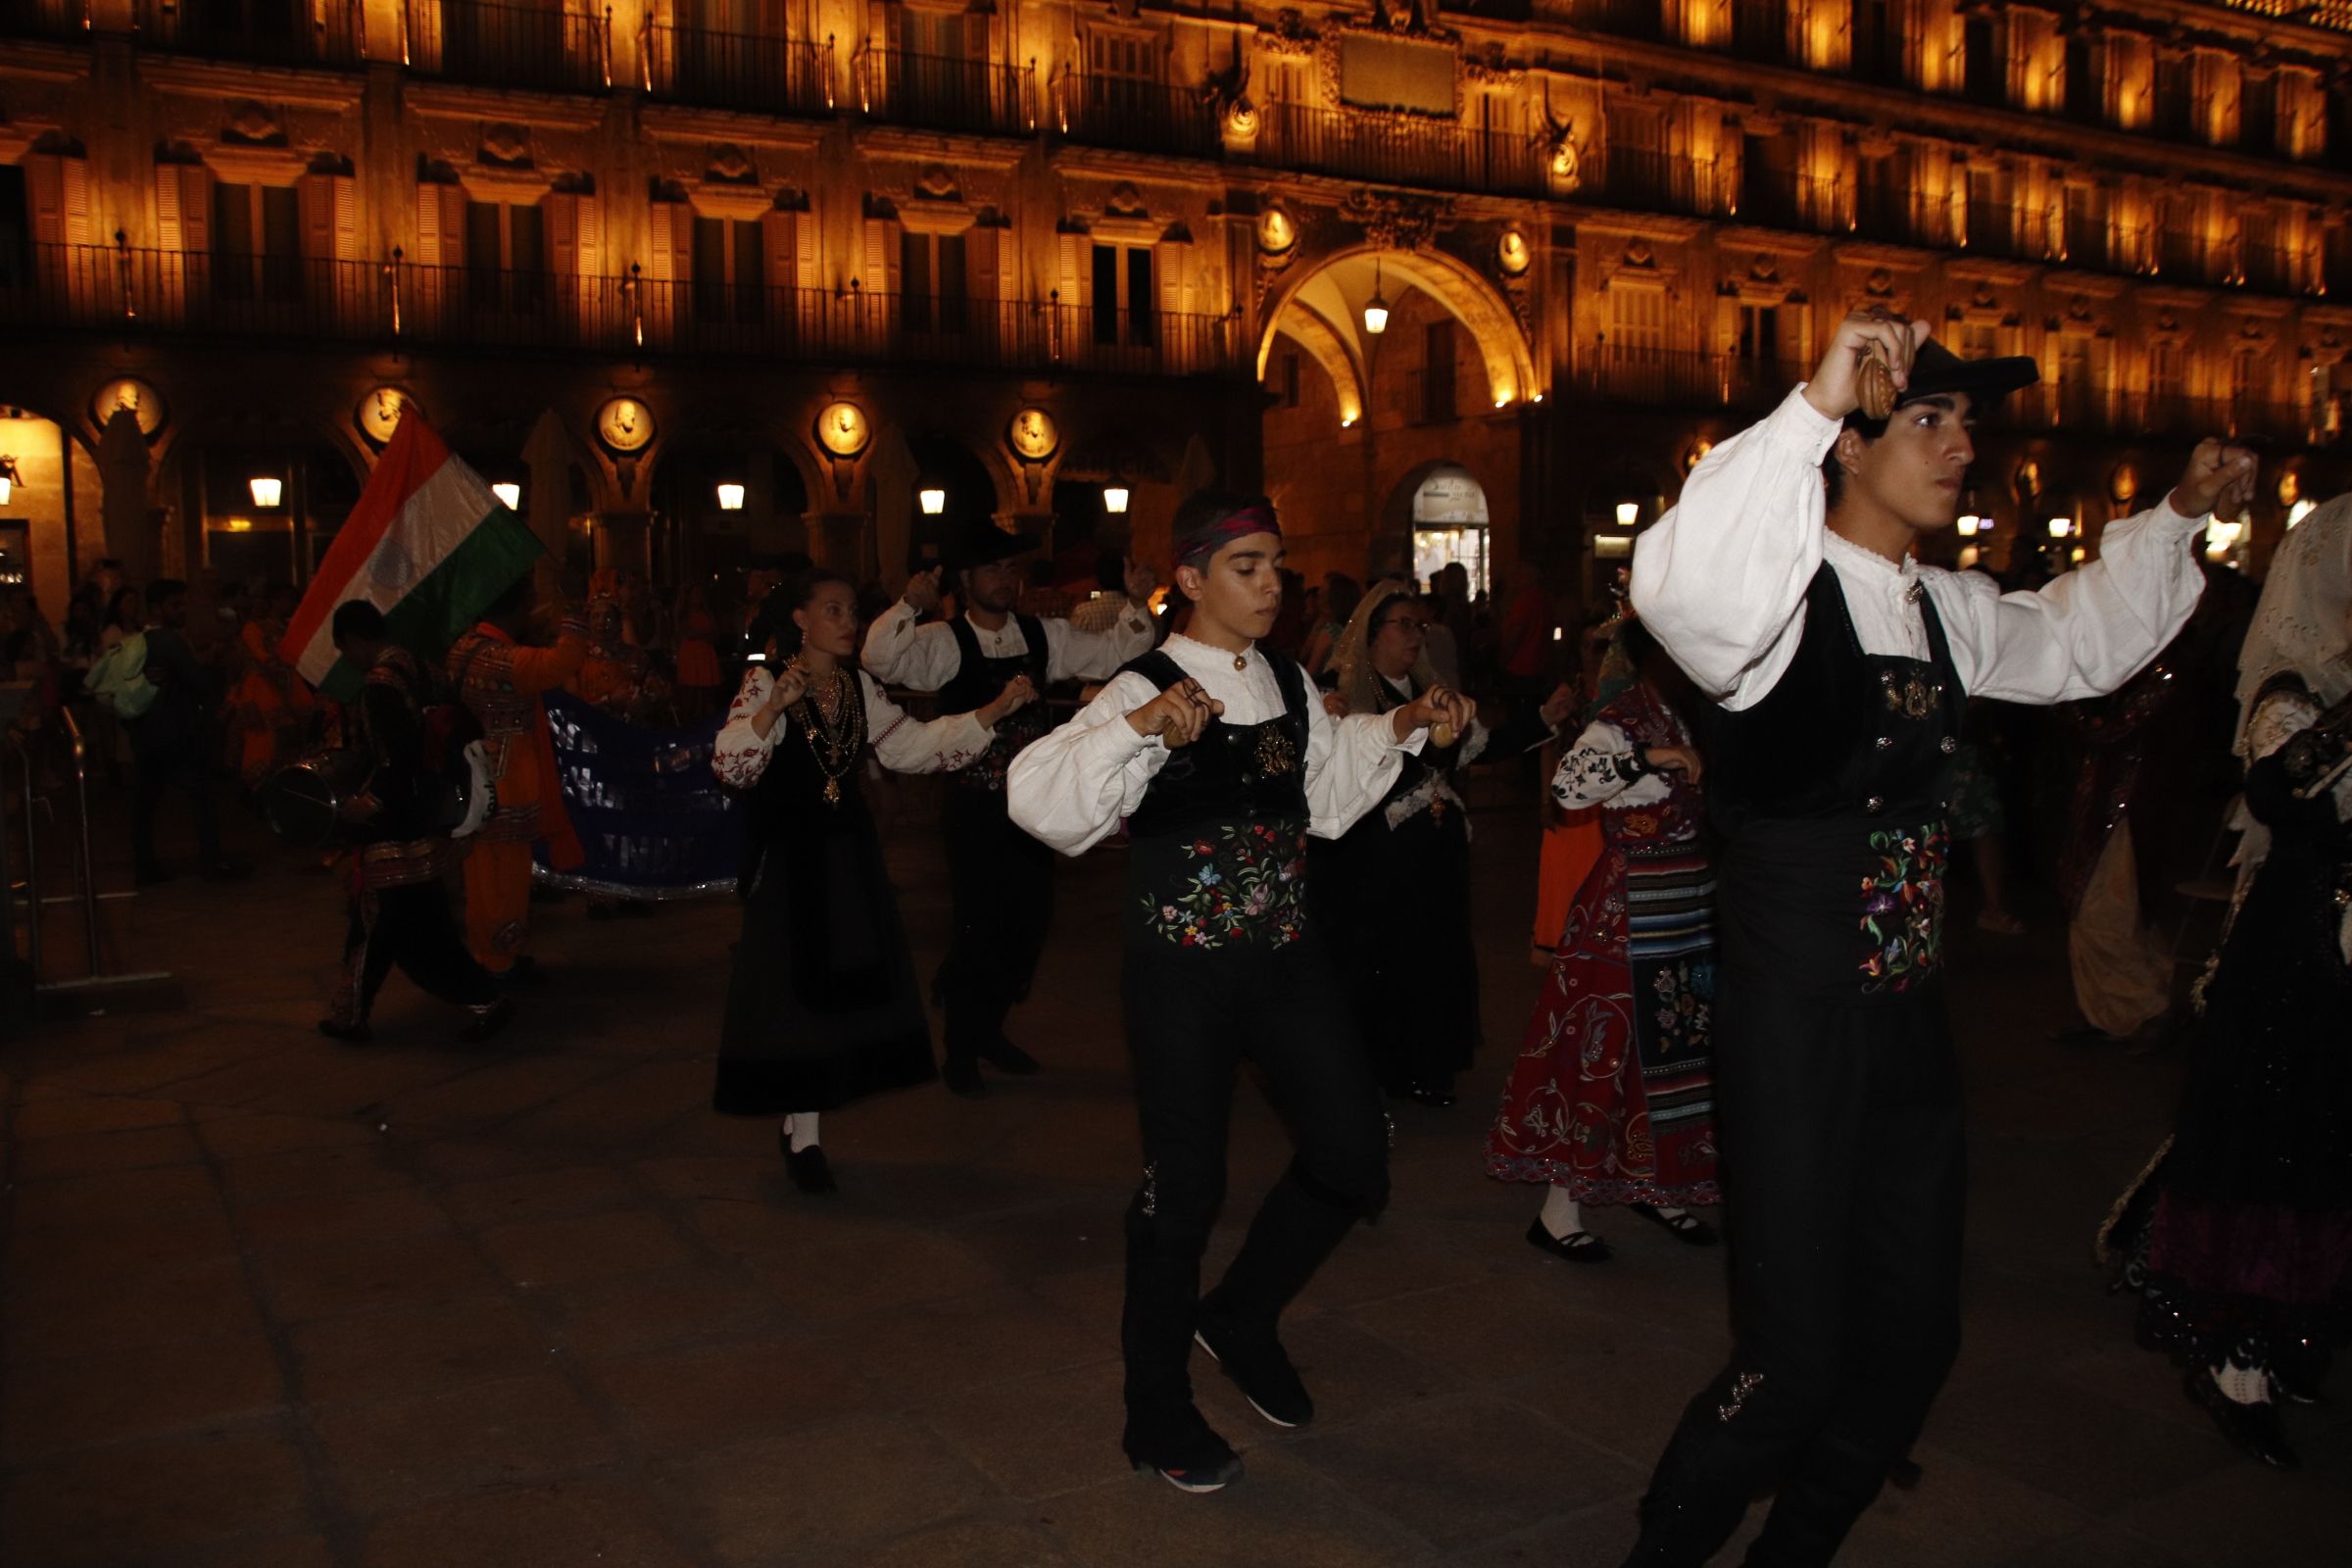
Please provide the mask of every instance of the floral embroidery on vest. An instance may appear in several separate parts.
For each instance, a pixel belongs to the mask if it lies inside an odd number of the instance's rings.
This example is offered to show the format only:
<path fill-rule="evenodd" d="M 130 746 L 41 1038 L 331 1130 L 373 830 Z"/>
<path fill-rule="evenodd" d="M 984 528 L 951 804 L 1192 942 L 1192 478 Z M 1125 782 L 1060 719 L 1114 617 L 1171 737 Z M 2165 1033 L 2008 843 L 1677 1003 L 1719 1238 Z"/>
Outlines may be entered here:
<path fill-rule="evenodd" d="M 1284 946 L 1303 936 L 1307 831 L 1304 821 L 1227 823 L 1184 846 L 1187 872 L 1172 888 L 1164 885 L 1143 900 L 1147 928 L 1180 947 L 1213 950 L 1233 941 L 1266 940 L 1271 946 Z"/>
<path fill-rule="evenodd" d="M 1948 844 L 1944 827 L 1937 823 L 1920 827 L 1875 831 L 1868 840 L 1876 869 L 1861 879 L 1862 911 L 1858 924 L 1874 948 L 1860 962 L 1864 994 L 1902 993 L 1939 971 Z"/>

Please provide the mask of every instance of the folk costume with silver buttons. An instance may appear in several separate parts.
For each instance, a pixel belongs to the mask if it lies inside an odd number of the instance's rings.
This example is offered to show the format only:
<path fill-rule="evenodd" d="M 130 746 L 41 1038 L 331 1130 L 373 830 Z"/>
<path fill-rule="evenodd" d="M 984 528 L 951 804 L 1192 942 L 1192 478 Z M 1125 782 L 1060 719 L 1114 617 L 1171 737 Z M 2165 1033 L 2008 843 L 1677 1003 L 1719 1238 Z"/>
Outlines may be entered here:
<path fill-rule="evenodd" d="M 2132 676 L 2180 628 L 2202 588 L 2189 544 L 2202 525 L 2163 505 L 2106 529 L 2099 560 L 2034 593 L 2001 594 L 1988 579 L 1897 562 L 1829 531 L 1823 463 L 1843 429 L 1798 388 L 1765 420 L 1712 450 L 1635 556 L 1631 598 L 1643 622 L 1712 700 L 1700 717 L 1711 814 L 1722 834 L 1719 898 L 1721 956 L 1713 1040 L 1737 1344 L 1730 1364 L 1691 1400 L 1642 1501 L 1642 1536 L 1632 1563 L 1700 1565 L 1735 1531 L 1752 1495 L 1777 1484 L 1780 1494 L 1750 1562 L 1827 1563 L 1914 1440 L 1957 1350 L 1964 1184 L 1961 1085 L 1942 994 L 1946 792 L 1969 695 L 2043 704 L 2104 693 Z M 1964 393 L 1976 410 L 2037 377 L 2031 361 L 1963 362 L 1913 333 L 1909 399 Z"/>

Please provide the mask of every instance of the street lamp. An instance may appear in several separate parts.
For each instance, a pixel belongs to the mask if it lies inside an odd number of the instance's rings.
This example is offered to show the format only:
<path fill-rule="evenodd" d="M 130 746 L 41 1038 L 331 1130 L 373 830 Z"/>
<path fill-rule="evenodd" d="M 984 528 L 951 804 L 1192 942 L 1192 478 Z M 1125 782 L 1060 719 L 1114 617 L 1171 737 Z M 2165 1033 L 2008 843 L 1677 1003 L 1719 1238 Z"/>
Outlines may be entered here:
<path fill-rule="evenodd" d="M 2062 516 L 2053 516 L 2048 519 L 2047 526 L 2048 536 L 2053 540 L 2064 540 L 2074 532 L 2074 523 L 2070 517 Z"/>
<path fill-rule="evenodd" d="M 1378 335 L 1385 332 L 1392 312 L 1382 293 L 1380 278 L 1380 261 L 1376 258 L 1375 290 L 1363 310 L 1363 323 L 1367 334 Z"/>
<path fill-rule="evenodd" d="M 1639 521 L 1641 508 L 1638 502 L 1627 501 L 1616 504 L 1614 515 L 1617 525 L 1624 528 L 1634 527 Z"/>
<path fill-rule="evenodd" d="M 1104 485 L 1102 493 L 1105 514 L 1112 515 L 1123 515 L 1128 512 L 1131 499 L 1131 491 L 1127 484 L 1115 477 Z"/>
<path fill-rule="evenodd" d="M 918 490 L 918 500 L 923 515 L 934 516 L 944 514 L 948 495 L 944 488 L 936 485 L 926 485 Z"/>
<path fill-rule="evenodd" d="M 281 479 L 275 476 L 258 475 L 249 479 L 249 489 L 255 508 L 263 510 L 272 510 L 278 508 L 282 498 L 283 484 Z"/>
<path fill-rule="evenodd" d="M 519 484 L 512 481 L 492 483 L 489 488 L 505 508 L 511 512 L 518 512 L 521 496 L 521 488 Z"/>
<path fill-rule="evenodd" d="M 740 512 L 744 507 L 746 495 L 746 485 L 735 482 L 718 482 L 715 488 L 718 508 L 723 512 Z"/>
<path fill-rule="evenodd" d="M 1956 520 L 1957 532 L 1964 537 L 1976 537 L 1983 528 L 1984 518 L 1974 514 L 1960 515 Z"/>

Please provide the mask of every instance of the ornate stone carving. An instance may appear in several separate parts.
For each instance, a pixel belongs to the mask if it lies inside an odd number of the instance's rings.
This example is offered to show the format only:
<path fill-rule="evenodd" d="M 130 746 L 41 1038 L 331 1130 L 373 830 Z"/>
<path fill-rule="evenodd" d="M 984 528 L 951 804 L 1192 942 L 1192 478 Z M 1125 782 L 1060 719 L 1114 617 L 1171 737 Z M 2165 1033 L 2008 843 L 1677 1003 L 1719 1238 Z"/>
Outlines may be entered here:
<path fill-rule="evenodd" d="M 706 180 L 718 183 L 739 184 L 757 183 L 759 175 L 755 162 L 742 148 L 732 143 L 725 143 L 711 149 L 705 175 Z"/>
<path fill-rule="evenodd" d="M 1271 28 L 1261 28 L 1256 35 L 1258 47 L 1266 53 L 1282 58 L 1308 59 L 1316 54 L 1319 41 L 1316 32 L 1307 26 L 1298 11 L 1287 9 L 1279 12 Z"/>
<path fill-rule="evenodd" d="M 1359 189 L 1349 192 L 1343 209 L 1346 219 L 1361 226 L 1368 241 L 1382 248 L 1415 250 L 1432 240 L 1440 224 L 1451 217 L 1451 204 L 1444 200 L 1407 196 L 1396 193 Z"/>
<path fill-rule="evenodd" d="M 222 140 L 256 145 L 284 141 L 285 135 L 276 114 L 260 103 L 249 100 L 231 104 L 222 127 Z"/>
<path fill-rule="evenodd" d="M 482 163 L 503 167 L 528 167 L 532 161 L 528 130 L 512 122 L 495 122 L 484 126 L 479 140 L 478 155 Z"/>

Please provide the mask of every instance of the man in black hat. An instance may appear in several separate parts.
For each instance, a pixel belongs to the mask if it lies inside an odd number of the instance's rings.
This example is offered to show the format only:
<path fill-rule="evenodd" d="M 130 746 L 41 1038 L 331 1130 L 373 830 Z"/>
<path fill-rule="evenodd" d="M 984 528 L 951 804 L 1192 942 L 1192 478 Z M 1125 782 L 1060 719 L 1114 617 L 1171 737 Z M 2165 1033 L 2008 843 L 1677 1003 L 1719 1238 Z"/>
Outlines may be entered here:
<path fill-rule="evenodd" d="M 986 1093 L 979 1062 L 1015 1076 L 1035 1074 L 1041 1065 L 1003 1034 L 1007 1012 L 1027 995 L 1051 921 L 1054 853 L 1011 823 L 1004 808 L 1004 776 L 1013 756 L 1050 727 L 1044 705 L 1032 703 L 999 724 L 991 748 L 970 766 L 949 775 L 943 819 L 956 935 L 938 983 L 947 1015 L 944 1081 L 953 1092 L 970 1099 Z M 941 567 L 915 574 L 901 602 L 876 619 L 863 642 L 862 667 L 887 684 L 939 693 L 941 715 L 976 710 L 992 701 L 1014 679 L 1025 678 L 1040 692 L 1056 681 L 1105 679 L 1153 644 L 1153 625 L 1145 605 L 1156 583 L 1152 571 L 1129 561 L 1125 574 L 1129 608 L 1106 632 L 1082 632 L 1063 619 L 1029 616 L 1015 608 L 1035 539 L 989 526 L 974 530 L 955 556 L 964 612 L 951 621 L 921 621 L 939 606 Z"/>
<path fill-rule="evenodd" d="M 1762 422 L 1713 449 L 1635 554 L 1631 598 L 1643 622 L 1712 700 L 1702 716 L 1711 810 L 1724 837 L 1718 895 L 1721 963 L 1713 1024 L 1736 1343 L 1731 1362 L 1689 1405 L 1651 1482 L 1632 1565 L 1700 1565 L 1731 1536 L 1754 1494 L 1778 1483 L 1779 1495 L 1748 1565 L 1826 1564 L 1914 1440 L 1956 1352 L 1963 1204 L 1962 1103 L 1941 980 L 1948 769 L 1969 696 L 2043 705 L 2110 692 L 2146 663 L 2189 616 L 2203 584 L 2192 546 L 2214 507 L 2242 507 L 2254 480 L 2251 455 L 2209 440 L 2164 503 L 2104 530 L 2099 560 L 2034 594 L 2002 594 L 1988 576 L 1917 567 L 1911 548 L 1957 514 L 1981 410 L 2038 377 L 2031 359 L 1963 361 L 1927 340 L 1928 325 L 1865 310 L 1841 321 L 1815 375 Z M 1859 413 L 1865 356 L 1881 360 L 1898 392 L 1888 418 Z"/>

